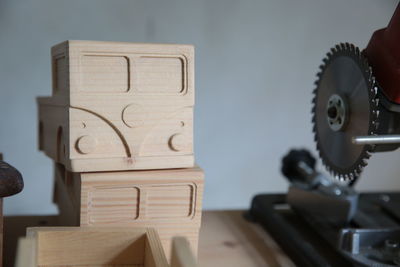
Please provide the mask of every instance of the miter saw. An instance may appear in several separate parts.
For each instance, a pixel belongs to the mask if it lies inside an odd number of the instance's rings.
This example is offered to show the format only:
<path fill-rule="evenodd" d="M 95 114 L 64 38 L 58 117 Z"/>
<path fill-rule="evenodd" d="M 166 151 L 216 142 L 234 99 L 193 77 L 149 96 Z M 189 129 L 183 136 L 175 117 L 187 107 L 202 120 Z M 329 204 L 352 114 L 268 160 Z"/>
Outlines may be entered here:
<path fill-rule="evenodd" d="M 400 266 L 400 193 L 377 193 L 359 194 L 352 186 L 360 175 L 372 153 L 396 150 L 400 145 L 400 3 L 388 26 L 375 32 L 366 48 L 362 50 L 352 44 L 341 43 L 333 47 L 324 58 L 318 74 L 312 102 L 312 118 L 314 138 L 319 156 L 332 177 L 323 174 L 315 169 L 315 159 L 307 150 L 292 150 L 282 159 L 282 173 L 290 181 L 289 193 L 275 195 L 265 194 L 254 197 L 251 208 L 247 215 L 251 219 L 262 224 L 299 266 Z"/>

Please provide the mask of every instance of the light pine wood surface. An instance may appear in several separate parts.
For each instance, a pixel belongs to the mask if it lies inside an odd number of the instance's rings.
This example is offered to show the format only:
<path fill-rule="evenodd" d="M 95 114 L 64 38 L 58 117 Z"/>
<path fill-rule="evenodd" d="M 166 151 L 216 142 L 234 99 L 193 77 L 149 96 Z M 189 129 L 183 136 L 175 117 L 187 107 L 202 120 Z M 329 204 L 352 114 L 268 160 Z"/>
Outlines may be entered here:
<path fill-rule="evenodd" d="M 136 267 L 140 266 L 147 267 L 196 267 L 195 259 L 190 249 L 190 245 L 185 238 L 181 237 L 174 238 L 173 243 L 173 251 L 172 256 L 173 262 L 169 265 L 159 238 L 157 231 L 153 228 L 95 227 L 32 227 L 27 229 L 27 233 L 26 237 L 21 237 L 18 242 L 15 267 L 59 267 L 63 266 L 76 267 L 82 266 L 89 267 Z"/>
<path fill-rule="evenodd" d="M 203 212 L 202 221 L 202 227 L 200 231 L 198 261 L 198 265 L 202 267 L 212 267 L 216 266 L 221 267 L 240 267 L 244 266 L 249 267 L 260 267 L 264 266 L 277 267 L 293 267 L 295 266 L 289 258 L 283 253 L 279 247 L 263 228 L 259 225 L 248 222 L 243 217 L 244 210 L 236 210 L 232 211 L 209 211 Z"/>
<path fill-rule="evenodd" d="M 172 244 L 171 259 L 171 266 L 174 267 L 195 267 L 197 266 L 197 262 L 193 253 L 190 248 L 190 245 L 186 238 L 182 237 L 174 237 L 173 240 Z"/>
<path fill-rule="evenodd" d="M 85 266 L 98 267 L 111 266 L 115 267 L 120 266 L 131 267 L 135 266 L 154 267 L 169 267 L 157 233 L 154 229 L 126 228 L 121 227 L 113 228 L 81 227 L 37 227 L 27 229 L 27 237 L 21 241 L 17 255 L 17 263 L 16 267 L 34 267 Z M 30 265 L 25 265 L 28 261 Z M 29 260 L 24 259 L 26 256 Z"/>
<path fill-rule="evenodd" d="M 60 220 L 64 225 L 73 226 L 115 226 L 154 227 L 158 231 L 168 259 L 171 253 L 171 243 L 174 236 L 181 236 L 187 238 L 195 255 L 197 255 L 198 236 L 201 223 L 202 201 L 204 182 L 204 174 L 200 167 L 180 169 L 114 172 L 90 173 L 72 173 L 68 171 L 60 164 L 55 165 L 55 183 L 54 200 L 60 210 Z"/>
<path fill-rule="evenodd" d="M 194 70 L 194 49 L 192 45 L 147 44 L 89 41 L 67 41 L 52 47 L 53 92 L 51 97 L 38 97 L 39 121 L 39 148 L 55 161 L 61 163 L 72 172 L 84 172 L 149 169 L 185 168 L 194 166 L 193 145 Z"/>
<path fill-rule="evenodd" d="M 204 211 L 202 215 L 202 224 L 199 241 L 198 262 L 198 267 L 244 267 L 260 267 L 264 266 L 277 267 L 290 267 L 295 266 L 276 244 L 268 234 L 260 226 L 247 222 L 242 216 L 244 210 L 237 210 L 235 211 Z M 16 240 L 20 237 L 25 236 L 26 227 L 43 225 L 50 226 L 54 226 L 59 224 L 57 216 L 19 216 L 7 217 L 6 215 L 5 220 L 5 255 L 7 255 L 5 267 L 14 267 L 13 263 L 15 258 Z"/>

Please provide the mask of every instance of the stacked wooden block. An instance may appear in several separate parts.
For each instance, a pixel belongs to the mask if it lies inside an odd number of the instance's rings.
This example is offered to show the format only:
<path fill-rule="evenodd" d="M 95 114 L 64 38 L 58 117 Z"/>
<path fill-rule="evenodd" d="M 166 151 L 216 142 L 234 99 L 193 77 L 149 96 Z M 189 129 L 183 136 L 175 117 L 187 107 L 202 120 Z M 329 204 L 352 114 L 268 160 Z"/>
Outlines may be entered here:
<path fill-rule="evenodd" d="M 55 185 L 54 200 L 59 207 L 61 216 L 66 225 L 95 226 L 120 226 L 155 227 L 159 233 L 166 255 L 170 255 L 171 240 L 173 236 L 185 236 L 196 252 L 201 218 L 201 209 L 204 179 L 202 170 L 194 164 L 193 143 L 194 71 L 194 50 L 192 46 L 182 45 L 144 44 L 83 41 L 67 41 L 52 47 L 53 92 L 51 97 L 39 98 L 39 146 L 55 163 Z"/>

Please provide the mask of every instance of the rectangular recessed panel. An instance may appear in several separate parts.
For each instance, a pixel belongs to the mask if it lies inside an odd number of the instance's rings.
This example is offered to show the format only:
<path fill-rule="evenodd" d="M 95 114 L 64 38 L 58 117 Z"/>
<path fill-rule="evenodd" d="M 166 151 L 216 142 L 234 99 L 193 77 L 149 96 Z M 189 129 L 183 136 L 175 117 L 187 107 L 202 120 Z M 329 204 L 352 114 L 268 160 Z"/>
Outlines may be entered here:
<path fill-rule="evenodd" d="M 185 65 L 182 59 L 178 57 L 142 57 L 137 60 L 135 69 L 133 70 L 135 73 L 134 79 L 136 78 L 137 91 L 145 93 L 154 93 L 177 94 L 184 92 L 185 88 Z"/>
<path fill-rule="evenodd" d="M 125 222 L 137 219 L 139 211 L 139 189 L 135 187 L 130 188 L 97 188 L 89 193 L 88 206 L 88 211 L 89 223 L 94 224 L 103 224 L 119 222 Z"/>
<path fill-rule="evenodd" d="M 191 217 L 193 210 L 194 191 L 192 185 L 166 185 L 164 186 L 152 186 L 147 188 L 147 198 L 146 217 L 151 218 L 182 218 Z"/>
<path fill-rule="evenodd" d="M 54 59 L 53 66 L 53 86 L 55 91 L 61 91 L 66 90 L 67 86 L 67 82 L 68 72 L 67 67 L 66 60 L 65 56 L 59 56 Z"/>
<path fill-rule="evenodd" d="M 81 73 L 82 77 L 81 90 L 93 92 L 125 92 L 129 90 L 129 58 L 122 56 L 91 55 L 86 55 L 82 57 L 81 68 Z"/>

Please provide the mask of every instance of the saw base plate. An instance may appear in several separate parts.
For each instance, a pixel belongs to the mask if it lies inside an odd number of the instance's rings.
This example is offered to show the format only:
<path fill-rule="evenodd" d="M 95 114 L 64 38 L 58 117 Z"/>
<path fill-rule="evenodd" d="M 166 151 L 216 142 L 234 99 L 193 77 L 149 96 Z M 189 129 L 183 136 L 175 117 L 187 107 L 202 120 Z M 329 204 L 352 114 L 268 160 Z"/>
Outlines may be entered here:
<path fill-rule="evenodd" d="M 352 222 L 344 227 L 332 226 L 329 222 L 329 218 L 295 213 L 286 202 L 286 194 L 263 194 L 255 196 L 252 201 L 251 208 L 246 215 L 249 219 L 262 225 L 296 264 L 300 266 L 369 266 L 373 264 L 380 264 L 376 266 L 396 266 L 392 259 L 399 255 L 400 239 L 400 193 L 365 193 L 360 195 L 358 209 Z"/>

